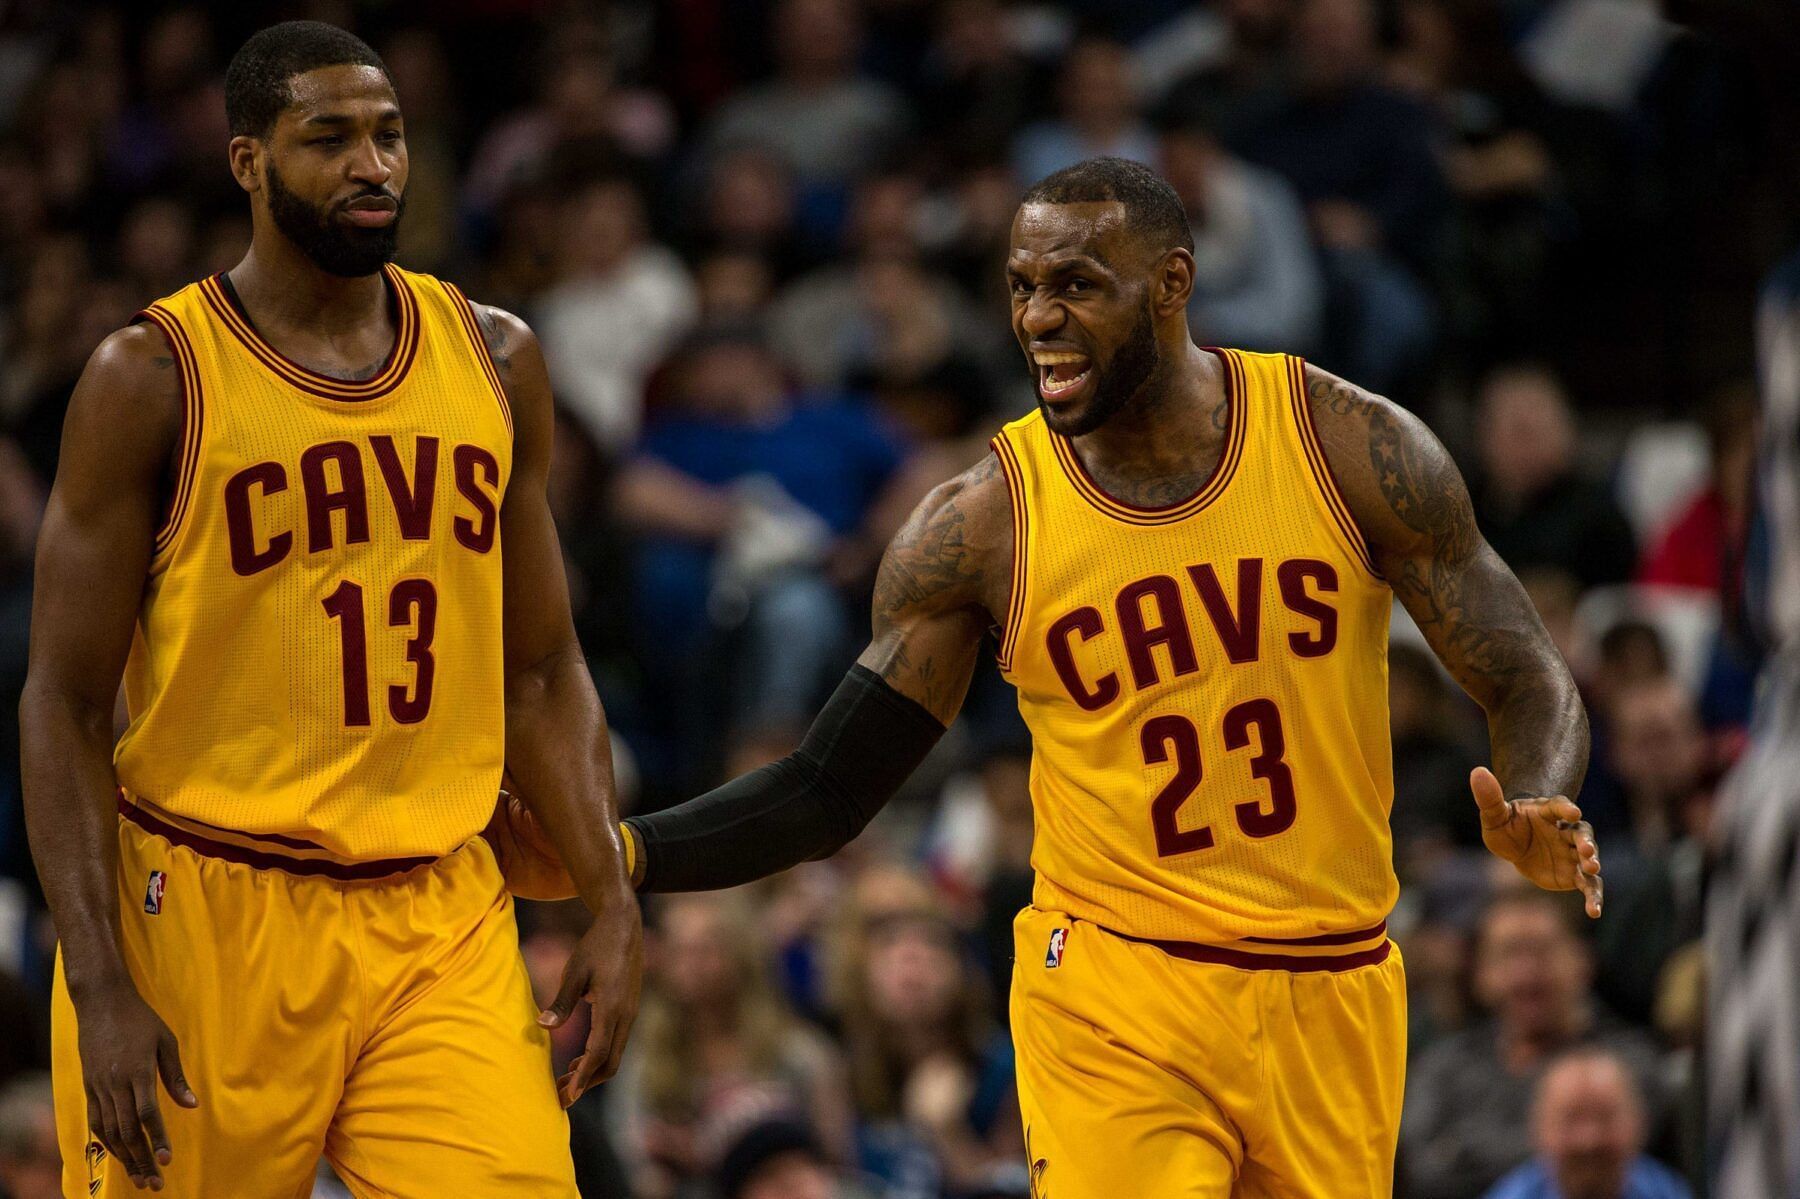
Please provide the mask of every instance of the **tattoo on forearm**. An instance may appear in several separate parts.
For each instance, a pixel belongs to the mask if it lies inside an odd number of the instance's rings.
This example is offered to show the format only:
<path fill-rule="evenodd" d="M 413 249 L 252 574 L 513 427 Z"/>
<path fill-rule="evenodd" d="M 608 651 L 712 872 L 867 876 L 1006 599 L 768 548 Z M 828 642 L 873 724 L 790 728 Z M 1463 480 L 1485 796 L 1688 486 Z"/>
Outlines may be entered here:
<path fill-rule="evenodd" d="M 1408 552 L 1372 546 L 1377 563 L 1439 657 L 1464 689 L 1488 710 L 1494 765 L 1510 796 L 1569 794 L 1578 787 L 1587 757 L 1585 721 L 1573 683 L 1518 580 L 1481 537 L 1465 485 L 1447 451 L 1423 430 L 1408 429 L 1396 411 L 1348 385 L 1322 386 L 1317 381 L 1309 389 L 1314 400 L 1335 412 L 1367 419 L 1369 460 L 1385 506 L 1417 539 Z"/>
<path fill-rule="evenodd" d="M 1417 436 L 1408 437 L 1394 416 L 1376 405 L 1369 413 L 1369 454 L 1382 493 L 1393 514 L 1410 529 L 1430 540 L 1430 554 L 1404 556 L 1387 567 L 1390 582 L 1442 659 L 1466 689 L 1478 697 L 1542 667 L 1542 635 L 1517 604 L 1526 602 L 1515 581 L 1509 588 L 1479 561 L 1483 547 L 1467 493 L 1452 461 L 1442 447 Z"/>

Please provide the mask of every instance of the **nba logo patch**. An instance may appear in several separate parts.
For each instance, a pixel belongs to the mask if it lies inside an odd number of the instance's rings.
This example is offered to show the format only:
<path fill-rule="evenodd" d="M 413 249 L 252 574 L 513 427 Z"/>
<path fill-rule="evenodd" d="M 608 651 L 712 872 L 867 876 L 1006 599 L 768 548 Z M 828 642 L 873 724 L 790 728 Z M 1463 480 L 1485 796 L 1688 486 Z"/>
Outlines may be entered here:
<path fill-rule="evenodd" d="M 1059 966 L 1063 959 L 1068 929 L 1064 928 L 1057 928 L 1052 931 L 1048 945 L 1044 964 L 1046 968 L 1055 968 Z"/>
<path fill-rule="evenodd" d="M 166 885 L 166 873 L 157 869 L 150 872 L 144 902 L 144 911 L 149 914 L 156 915 L 161 913 Z"/>

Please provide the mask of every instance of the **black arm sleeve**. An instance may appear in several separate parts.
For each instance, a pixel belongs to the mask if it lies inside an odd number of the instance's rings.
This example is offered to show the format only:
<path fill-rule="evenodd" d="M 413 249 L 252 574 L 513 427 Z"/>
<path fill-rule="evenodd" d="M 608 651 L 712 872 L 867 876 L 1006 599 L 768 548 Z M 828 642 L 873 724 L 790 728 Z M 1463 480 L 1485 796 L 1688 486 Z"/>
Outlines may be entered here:
<path fill-rule="evenodd" d="M 946 729 L 928 711 L 861 665 L 852 667 L 793 754 L 668 810 L 627 819 L 644 857 L 638 890 L 649 892 L 699 891 L 736 886 L 785 870 L 803 861 L 826 858 L 855 838 L 924 759 Z"/>

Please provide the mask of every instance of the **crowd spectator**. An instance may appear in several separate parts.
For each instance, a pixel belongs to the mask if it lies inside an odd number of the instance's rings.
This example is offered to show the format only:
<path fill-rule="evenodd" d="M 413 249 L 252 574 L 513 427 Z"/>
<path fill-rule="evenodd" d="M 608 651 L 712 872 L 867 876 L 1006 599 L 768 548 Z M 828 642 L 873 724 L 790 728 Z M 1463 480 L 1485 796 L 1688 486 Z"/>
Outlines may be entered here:
<path fill-rule="evenodd" d="M 1533 1160 L 1508 1174 L 1486 1193 L 1483 1199 L 1690 1199 L 1691 1189 L 1667 1166 L 1642 1154 L 1648 1131 L 1644 1102 L 1628 1065 L 1617 1056 L 1602 1050 L 1575 1050 L 1554 1061 L 1539 1083 L 1532 1113 Z"/>
<path fill-rule="evenodd" d="M 1474 992 L 1486 1018 L 1429 1046 L 1409 1073 L 1401 1135 L 1406 1194 L 1415 1199 L 1474 1199 L 1529 1155 L 1529 1111 L 1533 1091 L 1549 1063 L 1562 1051 L 1587 1043 L 1600 1044 L 1620 1054 L 1647 1085 L 1661 1086 L 1657 1052 L 1651 1038 L 1602 1010 L 1593 996 L 1593 952 L 1572 926 L 1576 911 L 1561 896 L 1539 892 L 1507 890 L 1496 895 L 1481 917 L 1476 935 L 1473 968 Z M 1660 1092 L 1651 1110 L 1662 1115 Z"/>
<path fill-rule="evenodd" d="M 984 987 L 955 929 L 935 907 L 881 913 L 864 921 L 848 960 L 849 978 L 840 1018 L 860 1120 L 858 1137 L 861 1165 L 886 1183 L 888 1195 L 901 1199 L 967 1192 L 998 1177 L 1020 1174 L 1024 1165 L 1010 1041 L 992 1022 Z"/>
<path fill-rule="evenodd" d="M 608 176 L 579 183 L 561 206 L 559 245 L 563 247 L 560 279 L 533 305 L 536 327 L 559 399 L 580 418 L 591 437 L 614 451 L 630 445 L 642 421 L 642 393 L 650 371 L 696 319 L 698 303 L 687 269 L 671 251 L 650 241 L 642 200 L 635 186 L 623 176 Z"/>
<path fill-rule="evenodd" d="M 1568 398 L 1555 376 L 1542 366 L 1516 366 L 1497 370 L 1484 381 L 1479 398 L 1477 441 L 1482 458 L 1470 486 L 1482 532 L 1500 555 L 1516 571 L 1547 567 L 1565 571 L 1585 587 L 1622 582 L 1630 577 L 1635 555 L 1632 528 L 1603 484 L 1583 477 L 1576 468 L 1576 428 Z"/>
<path fill-rule="evenodd" d="M 778 1116 L 796 1122 L 820 1156 L 843 1162 L 851 1153 L 850 1107 L 843 1064 L 825 1038 L 796 1019 L 770 983 L 764 947 L 741 896 L 699 895 L 670 899 L 657 911 L 639 1020 L 618 1077 L 606 1090 L 617 1143 L 637 1194 L 647 1199 L 696 1195 L 698 1185 L 726 1161 L 732 1142 L 749 1126 Z"/>
<path fill-rule="evenodd" d="M 29 1073 L 18 1075 L 0 1087 L 0 1194 L 9 1199 L 58 1199 L 62 1195 L 60 1171 L 61 1160 L 57 1142 L 51 1082 L 47 1073 Z"/>
<path fill-rule="evenodd" d="M 777 73 L 771 81 L 741 91 L 720 108 L 703 135 L 704 152 L 711 155 L 751 144 L 777 153 L 802 183 L 809 226 L 831 228 L 843 187 L 860 172 L 878 163 L 907 128 L 907 111 L 899 96 L 885 84 L 855 73 L 862 33 L 859 9 L 849 0 L 778 0 L 770 19 Z"/>
<path fill-rule="evenodd" d="M 658 629 L 656 645 L 646 647 L 658 685 L 672 688 L 665 714 L 676 720 L 705 719 L 719 680 L 712 669 L 723 651 L 731 663 L 724 726 L 740 767 L 774 759 L 797 743 L 821 693 L 846 667 L 851 615 L 827 568 L 835 563 L 841 578 L 873 564 L 867 548 L 883 545 L 895 525 L 869 527 L 870 516 L 893 512 L 880 501 L 904 462 L 906 448 L 863 406 L 840 394 L 802 398 L 754 328 L 705 329 L 685 346 L 668 374 L 666 396 L 619 481 L 620 506 L 627 522 L 639 531 L 634 603 L 640 627 Z"/>
<path fill-rule="evenodd" d="M 1220 142 L 1212 120 L 1199 114 L 1175 112 L 1165 117 L 1156 164 L 1181 197 L 1194 231 L 1195 286 L 1187 311 L 1192 332 L 1204 343 L 1306 355 L 1320 348 L 1324 308 L 1323 283 L 1308 232 L 1306 214 L 1292 188 L 1279 176 L 1234 157 Z"/>
<path fill-rule="evenodd" d="M 1155 162 L 1154 135 L 1140 115 L 1138 99 L 1134 94 L 1129 54 L 1124 45 L 1101 38 L 1082 38 L 1070 49 L 1058 74 L 1057 87 L 1062 114 L 1060 119 L 1033 124 L 1020 132 L 1013 149 L 1015 174 L 1021 179 L 1035 180 L 1091 157 L 1116 156 L 1146 163 Z"/>
<path fill-rule="evenodd" d="M 1235 118 L 1230 144 L 1248 159 L 1289 179 L 1305 202 L 1333 300 L 1326 344 L 1343 373 L 1379 391 L 1392 391 L 1424 366 L 1438 322 L 1422 279 L 1436 267 L 1446 202 L 1445 185 L 1435 147 L 1438 134 L 1428 109 L 1382 82 L 1375 8 L 1369 0 L 1301 0 L 1292 26 L 1292 80 Z"/>

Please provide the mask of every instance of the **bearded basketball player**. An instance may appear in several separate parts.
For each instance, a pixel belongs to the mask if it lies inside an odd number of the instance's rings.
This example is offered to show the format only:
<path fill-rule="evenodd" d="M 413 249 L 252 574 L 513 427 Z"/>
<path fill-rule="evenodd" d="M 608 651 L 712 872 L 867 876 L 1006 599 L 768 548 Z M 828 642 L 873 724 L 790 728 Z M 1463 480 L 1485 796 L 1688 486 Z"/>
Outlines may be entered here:
<path fill-rule="evenodd" d="M 1406 1053 L 1403 966 L 1384 923 L 1397 896 L 1388 819 L 1392 790 L 1385 668 L 1390 605 L 1396 596 L 1488 720 L 1494 765 L 1470 778 L 1487 846 L 1542 888 L 1583 891 L 1589 916 L 1601 912 L 1598 848 L 1574 803 L 1589 752 L 1586 719 L 1575 685 L 1518 582 L 1478 533 L 1462 478 L 1427 426 L 1401 408 L 1290 356 L 1196 347 L 1185 319 L 1194 276 L 1190 227 L 1174 191 L 1144 166 L 1098 158 L 1045 178 L 1017 210 L 1007 270 L 1014 332 L 1037 387 L 1038 410 L 1002 429 L 984 461 L 929 495 L 888 549 L 876 583 L 872 639 L 795 754 L 679 807 L 625 823 L 636 882 L 649 892 L 727 887 L 829 854 L 855 836 L 926 754 L 958 711 L 988 629 L 1033 737 L 1035 901 L 1017 917 L 1012 1027 L 1034 1193 L 1043 1198 L 1373 1199 L 1390 1195 Z"/>
<path fill-rule="evenodd" d="M 563 1101 L 615 1067 L 635 1008 L 641 932 L 618 836 L 605 720 L 575 638 L 546 491 L 553 409 L 544 363 L 532 333 L 512 315 L 469 302 L 453 285 L 391 266 L 408 181 L 404 124 L 385 66 L 363 42 L 329 25 L 294 21 L 255 34 L 228 68 L 229 165 L 253 212 L 253 244 L 237 266 L 154 303 L 97 349 L 73 395 L 38 553 L 29 678 L 22 705 L 26 804 L 33 851 L 61 940 L 53 1011 L 55 1090 L 66 1194 L 116 1196 L 135 1186 L 196 1198 L 306 1196 L 321 1153 L 356 1195 L 577 1195 L 546 1033 L 589 997 L 594 1028 Z M 500 867 L 481 832 L 495 810 L 504 766 L 518 779 L 594 916 L 549 1013 L 534 1004 Z M 123 675 L 130 722 L 115 748 L 112 710 Z"/>

